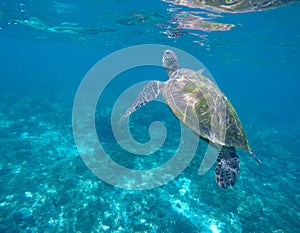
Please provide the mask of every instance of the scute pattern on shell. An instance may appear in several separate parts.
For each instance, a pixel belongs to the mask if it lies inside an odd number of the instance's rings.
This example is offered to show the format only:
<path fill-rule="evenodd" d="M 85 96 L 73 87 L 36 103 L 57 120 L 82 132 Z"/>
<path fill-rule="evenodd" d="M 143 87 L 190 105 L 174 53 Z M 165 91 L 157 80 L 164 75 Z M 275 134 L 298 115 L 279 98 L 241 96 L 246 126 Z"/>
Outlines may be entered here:
<path fill-rule="evenodd" d="M 245 132 L 239 119 L 232 105 L 216 85 L 210 80 L 201 74 L 195 71 L 187 69 L 179 69 L 171 73 L 162 93 L 169 106 L 173 112 L 186 126 L 190 128 L 198 135 L 220 145 L 224 145 L 230 147 L 236 147 L 249 151 L 250 149 Z"/>

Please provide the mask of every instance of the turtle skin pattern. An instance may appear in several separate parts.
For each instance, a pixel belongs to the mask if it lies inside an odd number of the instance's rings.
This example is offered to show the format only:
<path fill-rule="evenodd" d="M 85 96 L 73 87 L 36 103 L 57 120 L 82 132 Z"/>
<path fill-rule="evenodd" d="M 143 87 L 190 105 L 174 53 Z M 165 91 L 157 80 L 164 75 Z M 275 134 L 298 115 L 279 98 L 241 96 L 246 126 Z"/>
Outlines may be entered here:
<path fill-rule="evenodd" d="M 240 172 L 240 163 L 236 151 L 234 147 L 222 147 L 222 149 L 219 153 L 219 155 L 217 161 L 215 172 L 216 174 L 215 178 L 217 183 L 220 188 L 226 189 L 234 185 Z"/>

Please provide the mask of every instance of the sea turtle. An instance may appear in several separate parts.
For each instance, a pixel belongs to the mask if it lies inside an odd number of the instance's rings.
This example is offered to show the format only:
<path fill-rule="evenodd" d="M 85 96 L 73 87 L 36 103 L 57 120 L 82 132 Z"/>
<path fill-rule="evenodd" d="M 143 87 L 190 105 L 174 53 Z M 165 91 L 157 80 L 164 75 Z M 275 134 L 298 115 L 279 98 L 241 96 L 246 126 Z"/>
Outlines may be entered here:
<path fill-rule="evenodd" d="M 178 58 L 172 50 L 164 50 L 162 61 L 169 78 L 166 82 L 156 81 L 150 81 L 142 90 L 136 99 L 121 118 L 122 120 L 147 103 L 153 100 L 161 94 L 174 114 L 188 127 L 193 130 L 195 134 L 209 141 L 220 148 L 219 154 L 215 156 L 217 158 L 216 173 L 216 182 L 220 187 L 225 189 L 234 185 L 239 173 L 240 164 L 235 148 L 243 149 L 247 151 L 261 164 L 261 162 L 251 150 L 244 130 L 238 116 L 231 103 L 214 83 L 202 74 L 202 71 L 195 71 L 188 69 L 179 68 Z"/>
<path fill-rule="evenodd" d="M 184 6 L 192 8 L 198 8 L 206 10 L 209 10 L 217 12 L 236 13 L 240 13 L 265 10 L 271 9 L 287 4 L 292 3 L 298 0 L 208 0 L 204 1 L 194 0 L 162 0 L 168 3 L 175 5 Z"/>

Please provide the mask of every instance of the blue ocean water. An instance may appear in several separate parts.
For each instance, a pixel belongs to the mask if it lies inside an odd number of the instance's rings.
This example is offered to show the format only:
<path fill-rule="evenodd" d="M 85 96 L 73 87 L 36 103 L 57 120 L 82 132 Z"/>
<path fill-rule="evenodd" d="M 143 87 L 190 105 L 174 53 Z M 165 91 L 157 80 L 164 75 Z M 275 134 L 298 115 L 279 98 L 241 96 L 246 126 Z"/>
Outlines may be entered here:
<path fill-rule="evenodd" d="M 10 1 L 0 1 L 0 142 L 0 232 L 262 232 L 291 233 L 300 231 L 300 188 L 299 184 L 300 112 L 299 108 L 300 38 L 300 2 L 265 11 L 234 14 L 212 12 L 172 5 L 162 1 L 124 1 L 120 0 L 100 1 L 55 1 L 51 0 L 33 1 L 26 0 Z M 214 179 L 214 168 L 200 177 L 198 170 L 207 146 L 206 141 L 200 141 L 195 157 L 190 164 L 178 177 L 159 187 L 147 190 L 127 190 L 105 183 L 90 171 L 79 155 L 72 133 L 72 108 L 77 89 L 85 75 L 95 63 L 114 52 L 127 47 L 143 44 L 158 44 L 175 47 L 190 53 L 203 63 L 213 76 L 220 88 L 232 102 L 243 124 L 251 146 L 263 163 L 259 166 L 246 152 L 238 151 L 241 163 L 241 172 L 235 186 L 226 190 L 220 189 Z M 111 113 L 115 101 L 124 90 L 135 83 L 148 80 L 167 81 L 167 75 L 162 68 L 146 66 L 129 70 L 117 76 L 105 89 L 98 103 L 95 118 L 97 133 L 107 153 L 119 164 L 133 169 L 149 169 L 164 163 L 171 158 L 180 141 L 180 123 L 167 106 L 161 103 L 149 103 L 130 117 L 131 134 L 137 141 L 146 142 L 150 139 L 148 128 L 153 120 L 162 121 L 169 131 L 163 146 L 150 156 L 138 156 L 121 149 L 111 130 Z M 229 30 L 197 29 L 180 28 L 178 15 L 189 14 L 204 16 L 205 21 L 236 25 Z"/>

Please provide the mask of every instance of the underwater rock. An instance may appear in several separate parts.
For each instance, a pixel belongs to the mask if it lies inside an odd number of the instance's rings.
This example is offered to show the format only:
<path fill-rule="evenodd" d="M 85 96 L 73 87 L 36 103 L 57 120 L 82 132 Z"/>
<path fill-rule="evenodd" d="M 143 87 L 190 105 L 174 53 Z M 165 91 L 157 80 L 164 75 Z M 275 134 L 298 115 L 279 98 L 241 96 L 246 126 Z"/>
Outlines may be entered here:
<path fill-rule="evenodd" d="M 264 205 L 263 203 L 258 197 L 254 196 L 248 196 L 238 207 L 237 212 L 238 210 L 238 215 L 244 219 L 251 219 L 254 221 L 259 220 L 260 216 L 264 215 L 263 214 Z"/>
<path fill-rule="evenodd" d="M 33 223 L 33 214 L 31 209 L 25 207 L 23 208 L 22 208 L 17 211 L 13 214 L 13 218 L 16 223 L 19 224 L 24 224 L 24 223 L 28 224 Z"/>
<path fill-rule="evenodd" d="M 19 216 L 24 219 L 28 218 L 32 216 L 32 211 L 30 209 L 26 208 L 23 208 L 19 210 L 18 213 Z"/>

